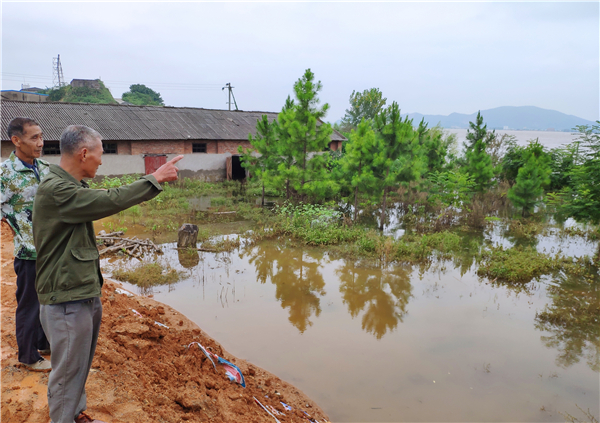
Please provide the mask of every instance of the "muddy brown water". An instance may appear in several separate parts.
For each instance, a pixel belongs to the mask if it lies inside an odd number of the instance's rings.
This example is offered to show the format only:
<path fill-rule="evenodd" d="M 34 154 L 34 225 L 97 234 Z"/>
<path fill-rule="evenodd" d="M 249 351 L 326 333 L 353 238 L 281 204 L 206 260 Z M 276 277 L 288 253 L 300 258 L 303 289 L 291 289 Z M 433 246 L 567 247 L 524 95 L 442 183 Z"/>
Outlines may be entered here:
<path fill-rule="evenodd" d="M 337 422 L 482 421 L 565 421 L 564 412 L 585 420 L 578 406 L 598 418 L 600 397 L 598 365 L 600 348 L 598 324 L 569 329 L 558 325 L 541 325 L 536 317 L 547 305 L 561 307 L 550 288 L 565 284 L 568 297 L 577 299 L 582 290 L 563 281 L 546 278 L 530 283 L 526 291 L 520 292 L 505 286 L 498 286 L 476 276 L 474 265 L 439 261 L 429 268 L 405 265 L 380 265 L 331 258 L 323 249 L 294 247 L 273 242 L 265 242 L 255 246 L 221 254 L 201 252 L 191 259 L 180 254 L 173 243 L 163 244 L 164 255 L 157 259 L 187 273 L 183 281 L 171 286 L 154 287 L 151 291 L 155 299 L 170 305 L 186 315 L 238 357 L 249 360 L 299 387 Z M 575 241 L 577 251 L 592 255 L 595 244 Z M 594 292 L 582 292 L 589 301 L 599 301 L 596 284 Z M 125 259 L 102 261 L 105 270 Z M 542 245 L 549 246 L 553 239 L 544 239 Z M 139 288 L 129 285 L 129 289 L 140 292 Z"/>

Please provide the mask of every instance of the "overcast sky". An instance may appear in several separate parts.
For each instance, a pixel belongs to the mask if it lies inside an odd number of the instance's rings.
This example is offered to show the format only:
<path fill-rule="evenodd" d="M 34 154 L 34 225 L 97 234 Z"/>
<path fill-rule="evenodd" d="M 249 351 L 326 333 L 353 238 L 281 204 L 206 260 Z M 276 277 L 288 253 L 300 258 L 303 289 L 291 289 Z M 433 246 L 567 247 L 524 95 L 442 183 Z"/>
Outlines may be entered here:
<path fill-rule="evenodd" d="M 280 111 L 295 82 L 309 67 L 324 86 L 319 98 L 331 106 L 326 120 L 335 121 L 343 117 L 351 91 L 378 87 L 390 103 L 397 100 L 402 111 L 430 114 L 470 113 L 500 106 L 537 106 L 593 120 L 599 120 L 599 36 L 599 2 L 580 3 L 469 2 L 419 3 L 12 3 L 2 2 L 2 89 L 20 89 L 23 82 L 38 87 L 52 86 L 52 59 L 60 54 L 65 80 L 101 78 L 117 98 L 133 83 L 142 83 L 159 92 L 167 105 L 227 109 L 227 91 L 220 88 L 230 81 L 240 110 Z"/>

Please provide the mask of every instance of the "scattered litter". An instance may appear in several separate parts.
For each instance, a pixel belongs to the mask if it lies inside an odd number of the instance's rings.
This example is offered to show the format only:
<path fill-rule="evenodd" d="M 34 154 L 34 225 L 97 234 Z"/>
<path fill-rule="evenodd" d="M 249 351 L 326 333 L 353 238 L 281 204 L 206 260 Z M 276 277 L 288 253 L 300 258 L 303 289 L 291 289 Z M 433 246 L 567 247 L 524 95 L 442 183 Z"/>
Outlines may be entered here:
<path fill-rule="evenodd" d="M 198 346 L 207 358 L 209 359 L 213 366 L 216 371 L 216 366 L 214 362 L 211 357 L 211 355 L 200 343 L 196 342 L 193 342 L 188 345 L 188 349 L 194 344 L 198 345 Z"/>
<path fill-rule="evenodd" d="M 215 364 L 212 358 L 216 359 L 223 367 L 225 370 L 226 376 L 232 381 L 236 382 L 245 388 L 246 387 L 245 380 L 241 371 L 237 366 L 213 353 L 210 352 L 200 344 L 197 342 L 193 342 L 188 345 L 188 349 L 192 344 L 196 344 L 210 360 L 216 370 Z"/>
<path fill-rule="evenodd" d="M 241 371 L 237 366 L 222 358 L 217 356 L 218 355 L 213 354 L 213 357 L 217 358 L 218 362 L 221 363 L 226 370 L 226 374 L 229 378 L 231 380 L 236 382 L 245 388 L 246 386 L 245 381 L 243 375 Z"/>
<path fill-rule="evenodd" d="M 280 401 L 280 402 L 287 411 L 291 411 L 292 409 L 292 407 Z"/>
<path fill-rule="evenodd" d="M 138 317 L 140 318 L 144 318 L 144 316 L 136 310 L 135 309 L 131 309 L 134 314 Z M 169 327 L 162 323 L 155 321 L 154 320 L 154 324 L 169 329 Z"/>
<path fill-rule="evenodd" d="M 307 411 L 301 410 L 307 417 L 307 420 L 312 423 L 319 423 L 319 422 L 310 416 L 311 415 L 306 412 Z"/>
<path fill-rule="evenodd" d="M 115 288 L 115 291 L 116 293 L 126 295 L 128 297 L 133 297 L 134 295 L 134 294 L 126 290 L 119 288 Z"/>
<path fill-rule="evenodd" d="M 164 324 L 163 324 L 159 322 L 155 321 L 154 324 L 168 329 L 170 328 Z"/>
<path fill-rule="evenodd" d="M 267 405 L 267 406 L 271 411 L 273 414 L 285 416 L 285 414 L 277 410 L 272 406 L 271 405 Z"/>
<path fill-rule="evenodd" d="M 272 417 L 274 418 L 277 423 L 282 423 L 261 403 L 260 402 L 256 397 L 253 397 L 256 402 Z"/>

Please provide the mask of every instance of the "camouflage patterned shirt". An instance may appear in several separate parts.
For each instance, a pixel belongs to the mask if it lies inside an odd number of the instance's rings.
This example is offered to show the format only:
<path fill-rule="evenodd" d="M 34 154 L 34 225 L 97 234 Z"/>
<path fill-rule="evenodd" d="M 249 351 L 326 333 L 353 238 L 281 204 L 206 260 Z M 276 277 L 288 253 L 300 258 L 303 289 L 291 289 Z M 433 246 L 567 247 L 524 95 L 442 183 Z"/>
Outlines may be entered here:
<path fill-rule="evenodd" d="M 38 188 L 39 182 L 33 169 L 26 167 L 13 151 L 9 158 L 0 164 L 0 193 L 1 215 L 9 224 L 15 233 L 14 242 L 14 256 L 20 259 L 31 260 L 36 260 L 36 253 L 34 245 L 32 225 L 32 215 L 33 201 Z M 40 180 L 44 178 L 49 172 L 49 162 L 35 158 Z"/>

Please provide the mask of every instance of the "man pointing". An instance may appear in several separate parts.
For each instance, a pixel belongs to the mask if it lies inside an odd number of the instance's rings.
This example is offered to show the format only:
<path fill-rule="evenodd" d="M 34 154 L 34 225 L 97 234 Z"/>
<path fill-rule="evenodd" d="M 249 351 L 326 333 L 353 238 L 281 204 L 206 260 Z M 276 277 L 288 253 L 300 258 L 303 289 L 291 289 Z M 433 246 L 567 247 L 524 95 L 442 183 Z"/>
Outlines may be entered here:
<path fill-rule="evenodd" d="M 184 157 L 178 156 L 162 166 L 154 173 L 143 177 L 130 185 L 108 190 L 91 190 L 83 178 L 93 178 L 102 162 L 103 149 L 100 134 L 89 127 L 73 125 L 66 128 L 60 139 L 61 158 L 60 165 L 50 165 L 50 172 L 40 185 L 34 200 L 33 214 L 34 241 L 37 252 L 37 267 L 36 288 L 40 303 L 40 320 L 50 343 L 52 369 L 48 382 L 48 396 L 49 410 L 52 423 L 69 423 L 98 422 L 84 413 L 86 406 L 85 385 L 95 351 L 102 317 L 101 292 L 103 281 L 99 265 L 99 258 L 92 222 L 111 215 L 154 197 L 162 191 L 160 183 L 177 179 L 177 168 L 174 164 Z"/>

